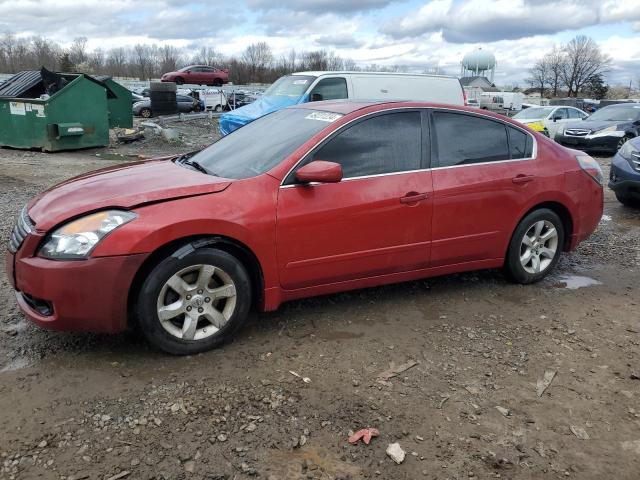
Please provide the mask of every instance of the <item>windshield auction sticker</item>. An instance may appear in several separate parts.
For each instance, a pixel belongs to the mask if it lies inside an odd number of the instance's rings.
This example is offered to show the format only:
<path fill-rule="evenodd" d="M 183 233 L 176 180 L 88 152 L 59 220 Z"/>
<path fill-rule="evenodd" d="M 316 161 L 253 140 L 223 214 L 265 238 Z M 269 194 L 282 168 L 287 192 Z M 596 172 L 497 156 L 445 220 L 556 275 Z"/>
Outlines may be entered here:
<path fill-rule="evenodd" d="M 342 117 L 343 115 L 331 112 L 327 112 L 315 111 L 305 117 L 307 119 L 323 121 L 328 122 L 332 122 Z"/>

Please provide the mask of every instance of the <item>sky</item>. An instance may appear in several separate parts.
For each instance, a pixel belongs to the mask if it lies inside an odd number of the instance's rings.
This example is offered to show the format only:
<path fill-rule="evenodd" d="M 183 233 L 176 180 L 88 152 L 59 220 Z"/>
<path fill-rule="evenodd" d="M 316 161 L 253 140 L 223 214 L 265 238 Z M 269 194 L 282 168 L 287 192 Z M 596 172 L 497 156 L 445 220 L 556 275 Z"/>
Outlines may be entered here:
<path fill-rule="evenodd" d="M 38 35 L 50 38 L 67 47 L 75 37 L 86 36 L 90 48 L 107 48 L 145 43 L 161 45 L 168 44 L 196 50 L 205 45 L 213 47 L 224 55 L 239 55 L 246 46 L 257 41 L 267 41 L 276 56 L 287 54 L 292 47 L 298 51 L 324 49 L 355 60 L 358 64 L 405 65 L 416 71 L 438 69 L 439 73 L 460 74 L 460 60 L 465 54 L 478 48 L 492 52 L 497 60 L 495 82 L 500 85 L 526 85 L 527 69 L 555 44 L 562 44 L 581 34 L 592 37 L 612 59 L 612 69 L 606 76 L 610 84 L 628 84 L 631 79 L 636 87 L 640 79 L 640 0 L 292 0 L 135 0 L 0 0 L 0 33 L 9 32 L 22 36 Z"/>

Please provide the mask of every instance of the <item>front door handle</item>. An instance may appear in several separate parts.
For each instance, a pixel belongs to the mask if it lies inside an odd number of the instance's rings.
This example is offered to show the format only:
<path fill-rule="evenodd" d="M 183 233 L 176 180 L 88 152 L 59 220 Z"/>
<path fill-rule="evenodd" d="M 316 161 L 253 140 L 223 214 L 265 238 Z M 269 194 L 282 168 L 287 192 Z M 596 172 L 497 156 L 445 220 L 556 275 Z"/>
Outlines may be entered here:
<path fill-rule="evenodd" d="M 521 174 L 511 179 L 514 184 L 524 184 L 532 181 L 537 177 L 534 175 L 527 175 Z"/>
<path fill-rule="evenodd" d="M 400 198 L 400 202 L 404 204 L 412 204 L 424 200 L 428 198 L 428 193 L 409 192 L 404 196 Z"/>

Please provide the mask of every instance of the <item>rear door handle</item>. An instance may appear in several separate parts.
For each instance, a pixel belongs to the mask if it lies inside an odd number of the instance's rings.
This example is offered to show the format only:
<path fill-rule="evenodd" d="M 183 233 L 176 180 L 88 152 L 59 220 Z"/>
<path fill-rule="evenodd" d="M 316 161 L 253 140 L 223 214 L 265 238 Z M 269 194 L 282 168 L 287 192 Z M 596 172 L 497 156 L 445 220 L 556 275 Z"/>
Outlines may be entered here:
<path fill-rule="evenodd" d="M 527 175 L 521 174 L 511 179 L 514 184 L 524 184 L 532 181 L 537 177 L 534 175 Z"/>
<path fill-rule="evenodd" d="M 400 198 L 400 202 L 404 204 L 407 204 L 416 203 L 420 201 L 424 200 L 428 198 L 428 193 L 421 193 L 411 192 Z"/>

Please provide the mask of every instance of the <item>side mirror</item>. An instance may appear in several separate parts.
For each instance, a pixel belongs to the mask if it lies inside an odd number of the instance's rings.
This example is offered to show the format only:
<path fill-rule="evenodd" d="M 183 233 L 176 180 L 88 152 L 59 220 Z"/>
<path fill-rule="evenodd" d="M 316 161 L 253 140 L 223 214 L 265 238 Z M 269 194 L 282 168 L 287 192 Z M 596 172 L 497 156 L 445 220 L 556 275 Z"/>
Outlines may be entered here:
<path fill-rule="evenodd" d="M 317 93 L 313 93 L 311 97 L 311 101 L 313 102 L 318 101 L 322 101 L 323 99 L 323 98 L 322 94 Z"/>
<path fill-rule="evenodd" d="M 315 160 L 297 170 L 295 176 L 298 181 L 304 183 L 318 182 L 319 183 L 336 183 L 341 181 L 343 176 L 342 168 L 340 164 L 333 162 L 319 160 Z"/>

